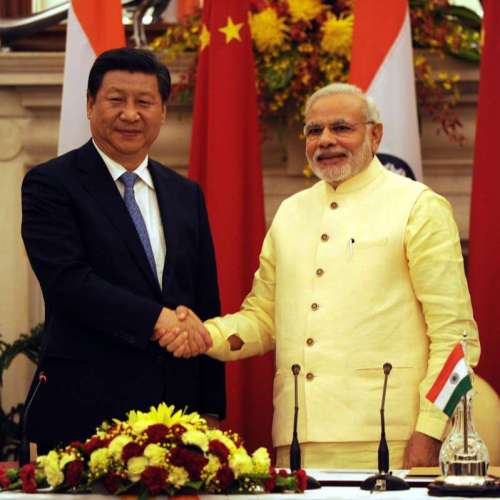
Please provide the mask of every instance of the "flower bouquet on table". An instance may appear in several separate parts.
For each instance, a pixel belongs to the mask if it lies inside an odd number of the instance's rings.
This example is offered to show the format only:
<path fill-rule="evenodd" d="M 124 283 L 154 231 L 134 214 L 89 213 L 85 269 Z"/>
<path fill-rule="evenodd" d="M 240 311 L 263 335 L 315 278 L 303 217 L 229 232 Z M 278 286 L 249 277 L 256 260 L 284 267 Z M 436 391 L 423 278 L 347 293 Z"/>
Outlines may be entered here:
<path fill-rule="evenodd" d="M 129 491 L 138 494 L 140 499 L 159 494 L 171 495 L 186 493 L 255 493 L 285 491 L 303 492 L 306 486 L 306 476 L 303 470 L 292 473 L 285 471 L 276 471 L 272 468 L 268 451 L 264 448 L 260 448 L 250 455 L 244 447 L 241 439 L 236 433 L 208 428 L 207 422 L 196 413 L 187 413 L 162 403 L 148 412 L 130 411 L 126 420 L 122 421 L 116 419 L 102 424 L 94 435 L 84 442 L 75 441 L 66 446 L 57 448 L 38 458 L 36 465 L 29 464 L 19 469 L 0 470 L 0 488 L 5 489 L 21 489 L 30 494 L 44 487 L 52 487 L 54 492 L 82 492 L 103 488 L 110 493 L 119 495 Z"/>

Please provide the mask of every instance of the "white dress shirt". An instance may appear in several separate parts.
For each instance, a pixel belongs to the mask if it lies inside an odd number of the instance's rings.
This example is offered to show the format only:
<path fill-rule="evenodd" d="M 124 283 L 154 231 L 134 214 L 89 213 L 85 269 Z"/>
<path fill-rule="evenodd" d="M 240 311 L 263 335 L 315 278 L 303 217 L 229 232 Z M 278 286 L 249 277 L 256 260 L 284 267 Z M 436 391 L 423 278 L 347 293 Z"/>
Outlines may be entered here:
<path fill-rule="evenodd" d="M 145 223 L 150 241 L 155 261 L 158 280 L 161 287 L 166 253 L 166 245 L 162 222 L 157 197 L 151 175 L 147 168 L 148 160 L 148 156 L 146 156 L 142 163 L 133 171 L 139 178 L 134 185 L 134 194 Z M 93 141 L 95 147 L 102 158 L 120 193 L 123 199 L 125 188 L 121 181 L 117 179 L 128 170 L 105 154 Z"/>

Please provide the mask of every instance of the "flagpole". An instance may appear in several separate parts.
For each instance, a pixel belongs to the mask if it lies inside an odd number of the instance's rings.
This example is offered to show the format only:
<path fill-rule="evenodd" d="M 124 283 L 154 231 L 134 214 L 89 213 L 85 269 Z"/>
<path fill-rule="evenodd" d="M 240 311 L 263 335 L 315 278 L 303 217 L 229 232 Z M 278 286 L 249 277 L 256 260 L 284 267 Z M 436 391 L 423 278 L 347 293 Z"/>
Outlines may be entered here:
<path fill-rule="evenodd" d="M 468 438 L 467 405 L 467 392 L 463 397 L 463 425 L 464 447 L 464 453 L 468 455 Z M 462 339 L 462 347 L 464 354 L 464 359 L 470 376 L 472 375 L 471 371 L 467 362 L 467 332 L 463 330 Z"/>
<path fill-rule="evenodd" d="M 464 446 L 464 453 L 468 455 L 468 438 L 467 411 L 467 395 L 463 395 L 463 407 L 464 413 L 463 424 Z"/>

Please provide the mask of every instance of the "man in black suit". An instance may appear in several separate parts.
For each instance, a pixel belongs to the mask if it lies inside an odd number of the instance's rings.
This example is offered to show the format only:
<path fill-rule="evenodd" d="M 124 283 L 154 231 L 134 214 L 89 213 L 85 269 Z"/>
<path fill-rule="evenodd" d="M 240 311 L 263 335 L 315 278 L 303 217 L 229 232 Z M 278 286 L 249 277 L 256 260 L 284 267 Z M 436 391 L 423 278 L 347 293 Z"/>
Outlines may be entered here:
<path fill-rule="evenodd" d="M 22 191 L 23 210 L 22 235 L 31 264 L 41 286 L 45 302 L 46 313 L 41 355 L 35 381 L 42 370 L 48 378 L 36 393 L 26 415 L 29 440 L 35 442 L 42 453 L 58 444 L 90 436 L 104 419 L 121 418 L 130 409 L 146 410 L 162 401 L 212 418 L 223 418 L 225 413 L 224 365 L 205 356 L 189 359 L 175 358 L 157 343 L 157 337 L 175 326 L 175 307 L 185 303 L 205 319 L 218 315 L 220 309 L 214 252 L 203 195 L 197 185 L 149 158 L 148 153 L 165 118 L 171 79 L 168 71 L 150 52 L 133 49 L 116 49 L 104 53 L 96 59 L 89 76 L 87 103 L 92 139 L 83 146 L 30 170 L 24 179 Z M 211 341 L 204 331 L 187 339 L 192 354 L 206 351 Z M 34 382 L 28 398 L 33 394 Z"/>

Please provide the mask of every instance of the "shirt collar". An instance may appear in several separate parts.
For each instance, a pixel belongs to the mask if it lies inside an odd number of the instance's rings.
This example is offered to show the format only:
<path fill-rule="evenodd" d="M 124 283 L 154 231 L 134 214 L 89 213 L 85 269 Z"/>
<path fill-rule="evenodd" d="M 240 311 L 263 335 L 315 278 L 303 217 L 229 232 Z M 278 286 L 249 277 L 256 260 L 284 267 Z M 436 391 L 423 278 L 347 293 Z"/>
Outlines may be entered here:
<path fill-rule="evenodd" d="M 93 139 L 92 140 L 94 146 L 99 154 L 103 160 L 111 176 L 115 182 L 118 180 L 121 175 L 127 171 L 123 166 L 111 158 L 102 151 L 97 145 Z M 152 189 L 154 189 L 154 186 L 151 175 L 147 167 L 148 163 L 148 154 L 146 156 L 139 166 L 133 171 L 146 185 Z"/>

